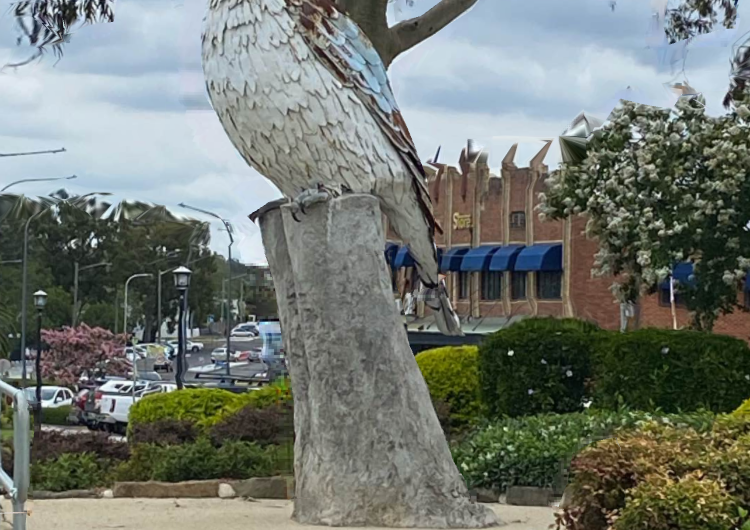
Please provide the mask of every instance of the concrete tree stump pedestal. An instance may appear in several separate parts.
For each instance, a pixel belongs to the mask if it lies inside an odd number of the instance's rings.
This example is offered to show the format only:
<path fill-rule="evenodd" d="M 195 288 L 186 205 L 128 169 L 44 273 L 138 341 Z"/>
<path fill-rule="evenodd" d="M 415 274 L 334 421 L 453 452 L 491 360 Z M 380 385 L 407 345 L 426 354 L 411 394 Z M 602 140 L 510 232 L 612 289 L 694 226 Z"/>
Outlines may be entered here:
<path fill-rule="evenodd" d="M 453 461 L 392 297 L 390 278 L 384 256 L 384 236 L 378 199 L 368 195 L 349 194 L 309 208 L 298 223 L 292 218 L 290 206 L 264 208 L 258 214 L 267 258 L 274 280 L 293 387 L 295 407 L 295 503 L 293 518 L 298 523 L 335 526 L 370 526 L 424 528 L 482 528 L 499 525 L 494 511 L 469 499 L 468 490 Z"/>

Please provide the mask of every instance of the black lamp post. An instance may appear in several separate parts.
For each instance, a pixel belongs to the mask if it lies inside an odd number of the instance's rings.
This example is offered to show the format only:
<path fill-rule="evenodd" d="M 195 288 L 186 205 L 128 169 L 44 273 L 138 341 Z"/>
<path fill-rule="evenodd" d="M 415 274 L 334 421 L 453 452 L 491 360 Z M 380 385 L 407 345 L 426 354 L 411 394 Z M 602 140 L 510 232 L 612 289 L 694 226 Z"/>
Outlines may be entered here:
<path fill-rule="evenodd" d="M 36 382 L 36 396 L 35 419 L 35 427 L 37 431 L 41 431 L 42 417 L 42 405 L 41 401 L 42 387 L 41 362 L 42 344 L 41 338 L 42 320 L 42 314 L 47 302 L 47 293 L 41 290 L 39 290 L 33 294 L 34 304 L 37 310 L 37 350 L 35 362 Z"/>
<path fill-rule="evenodd" d="M 175 286 L 179 293 L 178 341 L 177 368 L 175 375 L 175 381 L 178 389 L 183 389 L 183 383 L 185 346 L 185 305 L 187 292 L 189 288 L 192 271 L 182 265 L 173 271 Z"/>

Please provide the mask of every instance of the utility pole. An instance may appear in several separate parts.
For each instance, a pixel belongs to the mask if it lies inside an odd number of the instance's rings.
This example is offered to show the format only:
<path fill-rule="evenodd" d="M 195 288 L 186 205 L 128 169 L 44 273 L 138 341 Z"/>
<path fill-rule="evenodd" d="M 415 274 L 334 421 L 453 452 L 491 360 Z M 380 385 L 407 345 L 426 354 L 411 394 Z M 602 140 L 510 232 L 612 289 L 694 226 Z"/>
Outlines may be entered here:
<path fill-rule="evenodd" d="M 81 268 L 78 261 L 74 262 L 74 299 L 73 306 L 72 327 L 75 327 L 77 324 L 78 316 L 80 311 L 78 301 L 79 272 L 85 270 L 103 266 L 109 267 L 112 264 L 108 262 L 103 262 L 96 264 L 85 266 Z"/>

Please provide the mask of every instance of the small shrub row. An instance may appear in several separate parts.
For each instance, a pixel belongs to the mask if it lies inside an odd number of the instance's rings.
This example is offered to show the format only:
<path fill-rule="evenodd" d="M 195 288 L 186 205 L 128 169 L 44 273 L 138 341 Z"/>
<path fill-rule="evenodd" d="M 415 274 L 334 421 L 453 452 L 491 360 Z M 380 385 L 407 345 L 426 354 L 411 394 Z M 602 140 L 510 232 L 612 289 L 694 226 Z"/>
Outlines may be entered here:
<path fill-rule="evenodd" d="M 254 477 L 270 476 L 274 470 L 273 459 L 271 454 L 256 444 L 238 441 L 229 441 L 216 448 L 207 437 L 201 437 L 196 442 L 173 446 L 153 444 L 139 444 L 133 447 L 131 458 L 117 469 L 115 473 L 116 480 L 125 481 L 155 481 L 176 482 L 192 480 L 227 479 L 244 479 Z"/>
<path fill-rule="evenodd" d="M 713 429 L 715 414 L 708 412 L 679 415 L 661 415 L 635 411 L 614 413 L 592 411 L 584 413 L 549 414 L 517 418 L 507 418 L 490 424 L 478 430 L 453 449 L 454 459 L 468 486 L 490 488 L 501 492 L 511 485 L 562 488 L 567 482 L 568 469 L 574 456 L 590 444 L 619 432 L 662 425 L 671 425 L 680 430 L 693 429 L 700 433 Z"/>
<path fill-rule="evenodd" d="M 710 429 L 704 430 L 666 425 L 647 424 L 635 431 L 618 433 L 615 438 L 602 441 L 582 451 L 572 462 L 572 503 L 558 515 L 558 527 L 570 530 L 622 530 L 633 528 L 648 530 L 702 530 L 707 529 L 750 530 L 747 511 L 739 509 L 750 504 L 750 420 L 721 414 Z"/>

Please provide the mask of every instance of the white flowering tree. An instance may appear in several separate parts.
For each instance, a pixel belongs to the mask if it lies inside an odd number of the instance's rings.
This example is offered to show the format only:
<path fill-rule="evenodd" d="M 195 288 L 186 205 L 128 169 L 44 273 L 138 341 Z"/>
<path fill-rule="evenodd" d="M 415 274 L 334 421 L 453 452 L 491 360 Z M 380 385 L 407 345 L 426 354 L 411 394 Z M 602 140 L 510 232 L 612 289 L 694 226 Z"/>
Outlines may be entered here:
<path fill-rule="evenodd" d="M 677 286 L 693 314 L 693 325 L 700 329 L 711 329 L 718 315 L 732 311 L 737 305 L 737 286 L 750 266 L 750 233 L 747 228 L 750 214 L 750 91 L 746 91 L 729 114 L 719 117 L 706 116 L 703 97 L 681 99 L 673 111 L 623 101 L 609 122 L 589 141 L 586 158 L 580 165 L 566 164 L 550 176 L 547 193 L 541 194 L 540 217 L 558 219 L 578 215 L 587 216 L 586 233 L 599 241 L 594 274 L 615 276 L 613 291 L 621 302 L 636 302 L 640 295 L 653 289 L 668 277 L 675 263 L 693 261 L 695 281 Z"/>

